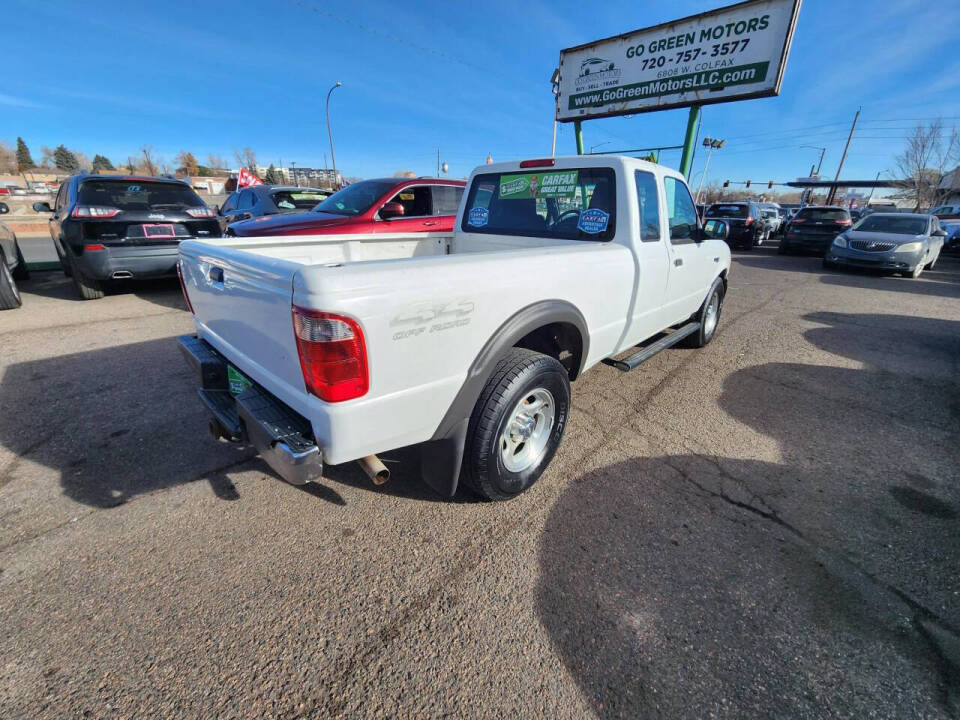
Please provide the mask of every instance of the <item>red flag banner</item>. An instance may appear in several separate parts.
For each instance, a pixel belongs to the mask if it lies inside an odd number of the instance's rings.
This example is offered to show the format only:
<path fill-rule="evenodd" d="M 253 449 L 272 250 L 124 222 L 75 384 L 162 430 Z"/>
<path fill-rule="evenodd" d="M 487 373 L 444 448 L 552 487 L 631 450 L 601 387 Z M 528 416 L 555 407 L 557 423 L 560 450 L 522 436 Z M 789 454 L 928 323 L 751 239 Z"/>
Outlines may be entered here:
<path fill-rule="evenodd" d="M 240 188 L 260 185 L 264 184 L 259 178 L 243 167 L 238 173 L 237 187 Z"/>

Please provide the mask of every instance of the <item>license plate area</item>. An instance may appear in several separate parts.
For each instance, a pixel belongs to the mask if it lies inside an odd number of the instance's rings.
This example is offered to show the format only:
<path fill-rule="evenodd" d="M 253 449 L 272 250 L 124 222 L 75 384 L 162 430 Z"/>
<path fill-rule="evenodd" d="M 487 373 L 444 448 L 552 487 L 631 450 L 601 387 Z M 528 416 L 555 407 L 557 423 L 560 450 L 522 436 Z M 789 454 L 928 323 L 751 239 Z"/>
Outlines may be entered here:
<path fill-rule="evenodd" d="M 145 238 L 166 238 L 171 239 L 176 237 L 173 224 L 144 224 L 140 226 Z"/>

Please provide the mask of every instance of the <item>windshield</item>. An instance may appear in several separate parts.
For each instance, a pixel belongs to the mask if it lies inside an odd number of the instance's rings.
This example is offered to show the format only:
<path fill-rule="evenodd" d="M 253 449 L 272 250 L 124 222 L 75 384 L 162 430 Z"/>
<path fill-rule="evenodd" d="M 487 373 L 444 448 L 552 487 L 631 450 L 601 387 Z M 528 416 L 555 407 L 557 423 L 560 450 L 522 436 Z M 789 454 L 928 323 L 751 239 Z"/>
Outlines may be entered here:
<path fill-rule="evenodd" d="M 845 219 L 849 219 L 849 213 L 845 210 L 841 209 L 821 208 L 807 208 L 799 211 L 795 218 L 810 221 L 835 221 Z"/>
<path fill-rule="evenodd" d="M 329 193 L 317 191 L 303 190 L 284 190 L 272 193 L 272 199 L 275 205 L 282 210 L 309 210 L 328 197 Z"/>
<path fill-rule="evenodd" d="M 463 232 L 582 240 L 607 241 L 613 239 L 616 228 L 616 180 L 613 168 L 577 168 L 571 169 L 477 175 L 471 185 L 461 226 Z"/>
<path fill-rule="evenodd" d="M 745 218 L 748 214 L 748 209 L 746 205 L 712 205 L 707 211 L 706 216 L 720 218 L 728 217 L 733 218 Z"/>
<path fill-rule="evenodd" d="M 353 216 L 363 214 L 368 210 L 385 194 L 398 183 L 394 180 L 366 180 L 349 185 L 333 194 L 314 208 L 314 212 L 324 212 L 338 215 Z"/>
<path fill-rule="evenodd" d="M 93 206 L 114 207 L 124 211 L 145 211 L 199 207 L 204 205 L 203 201 L 191 188 L 179 183 L 170 183 L 140 180 L 86 180 L 80 186 L 78 193 L 78 204 Z"/>
<path fill-rule="evenodd" d="M 856 231 L 911 235 L 920 235 L 926 233 L 927 220 L 923 218 L 911 217 L 900 217 L 889 215 L 872 214 L 866 217 L 856 224 L 852 229 Z"/>

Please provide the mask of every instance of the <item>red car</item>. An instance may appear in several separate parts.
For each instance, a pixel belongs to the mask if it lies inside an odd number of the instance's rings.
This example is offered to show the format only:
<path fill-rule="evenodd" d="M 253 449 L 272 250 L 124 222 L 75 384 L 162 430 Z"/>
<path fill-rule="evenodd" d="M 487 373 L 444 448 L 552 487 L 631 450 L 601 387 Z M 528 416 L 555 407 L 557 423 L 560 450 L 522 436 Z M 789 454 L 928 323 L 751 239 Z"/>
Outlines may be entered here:
<path fill-rule="evenodd" d="M 226 234 L 237 236 L 302 235 L 350 233 L 402 233 L 439 231 L 452 232 L 458 208 L 466 182 L 431 178 L 407 179 L 388 178 L 364 180 L 347 186 L 329 197 L 307 212 L 265 216 L 228 225 Z"/>

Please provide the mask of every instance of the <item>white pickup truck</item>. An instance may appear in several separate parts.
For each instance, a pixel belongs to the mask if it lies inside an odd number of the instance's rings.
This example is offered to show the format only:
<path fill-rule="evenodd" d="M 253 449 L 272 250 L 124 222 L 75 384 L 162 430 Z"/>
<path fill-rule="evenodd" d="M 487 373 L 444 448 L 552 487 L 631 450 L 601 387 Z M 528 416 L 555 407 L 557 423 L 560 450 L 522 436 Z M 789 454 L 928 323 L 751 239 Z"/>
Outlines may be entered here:
<path fill-rule="evenodd" d="M 710 341 L 719 321 L 730 265 L 726 223 L 714 219 L 702 225 L 683 176 L 665 167 L 626 157 L 576 156 L 486 165 L 472 172 L 452 233 L 392 234 L 385 219 L 382 232 L 363 235 L 252 237 L 182 242 L 179 263 L 184 292 L 195 320 L 196 335 L 179 338 L 184 355 L 197 371 L 200 397 L 210 411 L 213 436 L 252 444 L 284 479 L 299 484 L 321 477 L 323 465 L 359 460 L 376 482 L 388 477 L 375 453 L 420 444 L 423 479 L 439 493 L 453 496 L 461 479 L 486 499 L 508 499 L 527 489 L 545 470 L 562 439 L 570 408 L 570 382 L 601 360 L 626 371 L 680 340 L 699 348 Z"/>

